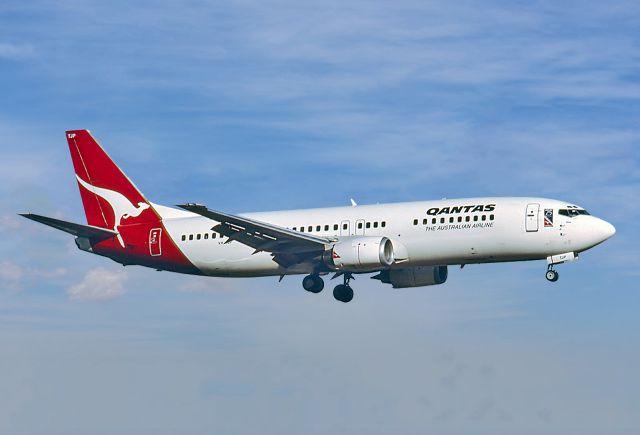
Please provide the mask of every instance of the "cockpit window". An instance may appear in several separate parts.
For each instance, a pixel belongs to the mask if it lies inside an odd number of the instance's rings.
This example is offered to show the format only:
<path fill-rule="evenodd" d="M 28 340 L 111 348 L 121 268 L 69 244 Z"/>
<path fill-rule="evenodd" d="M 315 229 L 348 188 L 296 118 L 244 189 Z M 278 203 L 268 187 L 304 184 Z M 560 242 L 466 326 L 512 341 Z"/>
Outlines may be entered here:
<path fill-rule="evenodd" d="M 572 217 L 580 215 L 589 215 L 589 214 L 586 210 L 582 209 L 574 208 L 570 208 L 566 209 L 561 209 L 557 212 L 561 215 L 569 217 Z"/>

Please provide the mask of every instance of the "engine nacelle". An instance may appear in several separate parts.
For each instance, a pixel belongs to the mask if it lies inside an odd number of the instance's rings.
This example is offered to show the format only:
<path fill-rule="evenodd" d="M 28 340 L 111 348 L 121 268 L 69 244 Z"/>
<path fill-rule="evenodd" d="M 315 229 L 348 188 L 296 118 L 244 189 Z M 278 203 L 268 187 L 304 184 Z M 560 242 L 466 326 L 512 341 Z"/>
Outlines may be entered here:
<path fill-rule="evenodd" d="M 395 288 L 401 288 L 418 287 L 443 284 L 447 280 L 448 274 L 448 269 L 446 265 L 444 266 L 419 266 L 411 268 L 384 270 L 373 278 L 392 285 Z"/>
<path fill-rule="evenodd" d="M 329 267 L 336 270 L 355 271 L 370 271 L 377 270 L 390 266 L 394 261 L 393 245 L 390 239 L 384 237 L 362 236 L 351 237 L 343 238 L 325 253 L 325 261 Z"/>

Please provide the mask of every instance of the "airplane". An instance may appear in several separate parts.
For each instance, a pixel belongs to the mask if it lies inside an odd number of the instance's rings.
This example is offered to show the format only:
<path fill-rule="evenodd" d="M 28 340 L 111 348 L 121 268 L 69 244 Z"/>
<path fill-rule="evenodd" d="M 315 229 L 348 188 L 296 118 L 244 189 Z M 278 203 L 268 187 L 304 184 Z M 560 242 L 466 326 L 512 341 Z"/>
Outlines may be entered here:
<path fill-rule="evenodd" d="M 342 281 L 333 290 L 334 299 L 346 303 L 353 299 L 354 293 L 350 284 L 356 275 L 376 273 L 372 278 L 396 288 L 419 287 L 444 284 L 448 277 L 448 266 L 547 259 L 546 279 L 552 282 L 558 281 L 557 265 L 578 259 L 578 255 L 615 235 L 615 226 L 590 214 L 582 207 L 560 200 L 530 197 L 489 197 L 368 205 L 358 205 L 353 199 L 351 206 L 242 214 L 234 215 L 194 203 L 168 207 L 150 202 L 113 161 L 87 130 L 69 130 L 66 135 L 87 221 L 86 225 L 30 213 L 20 215 L 71 234 L 80 250 L 109 258 L 123 265 L 140 265 L 163 271 L 218 277 L 247 277 L 303 275 L 302 287 L 310 293 L 320 293 L 324 287 L 323 277 L 331 274 Z"/>

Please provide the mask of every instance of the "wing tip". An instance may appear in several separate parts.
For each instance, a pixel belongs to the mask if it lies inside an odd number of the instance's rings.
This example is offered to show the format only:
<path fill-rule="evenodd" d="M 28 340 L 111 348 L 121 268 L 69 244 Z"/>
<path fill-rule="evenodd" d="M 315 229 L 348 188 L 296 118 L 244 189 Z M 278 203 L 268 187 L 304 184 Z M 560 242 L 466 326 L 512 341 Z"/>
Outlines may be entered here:
<path fill-rule="evenodd" d="M 196 210 L 207 210 L 207 207 L 204 205 L 196 203 L 187 203 L 183 204 L 176 204 L 175 206 L 185 210 L 191 211 Z"/>

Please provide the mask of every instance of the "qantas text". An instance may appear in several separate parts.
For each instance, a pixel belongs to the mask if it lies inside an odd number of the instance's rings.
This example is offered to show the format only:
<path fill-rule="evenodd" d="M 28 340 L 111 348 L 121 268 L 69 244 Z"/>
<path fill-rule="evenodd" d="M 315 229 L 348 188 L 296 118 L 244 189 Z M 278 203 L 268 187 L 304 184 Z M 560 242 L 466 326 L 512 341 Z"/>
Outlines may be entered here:
<path fill-rule="evenodd" d="M 429 215 L 452 214 L 458 213 L 481 212 L 490 212 L 495 210 L 495 204 L 488 204 L 486 205 L 470 205 L 460 206 L 444 207 L 440 208 L 436 207 L 428 209 L 426 213 Z"/>

